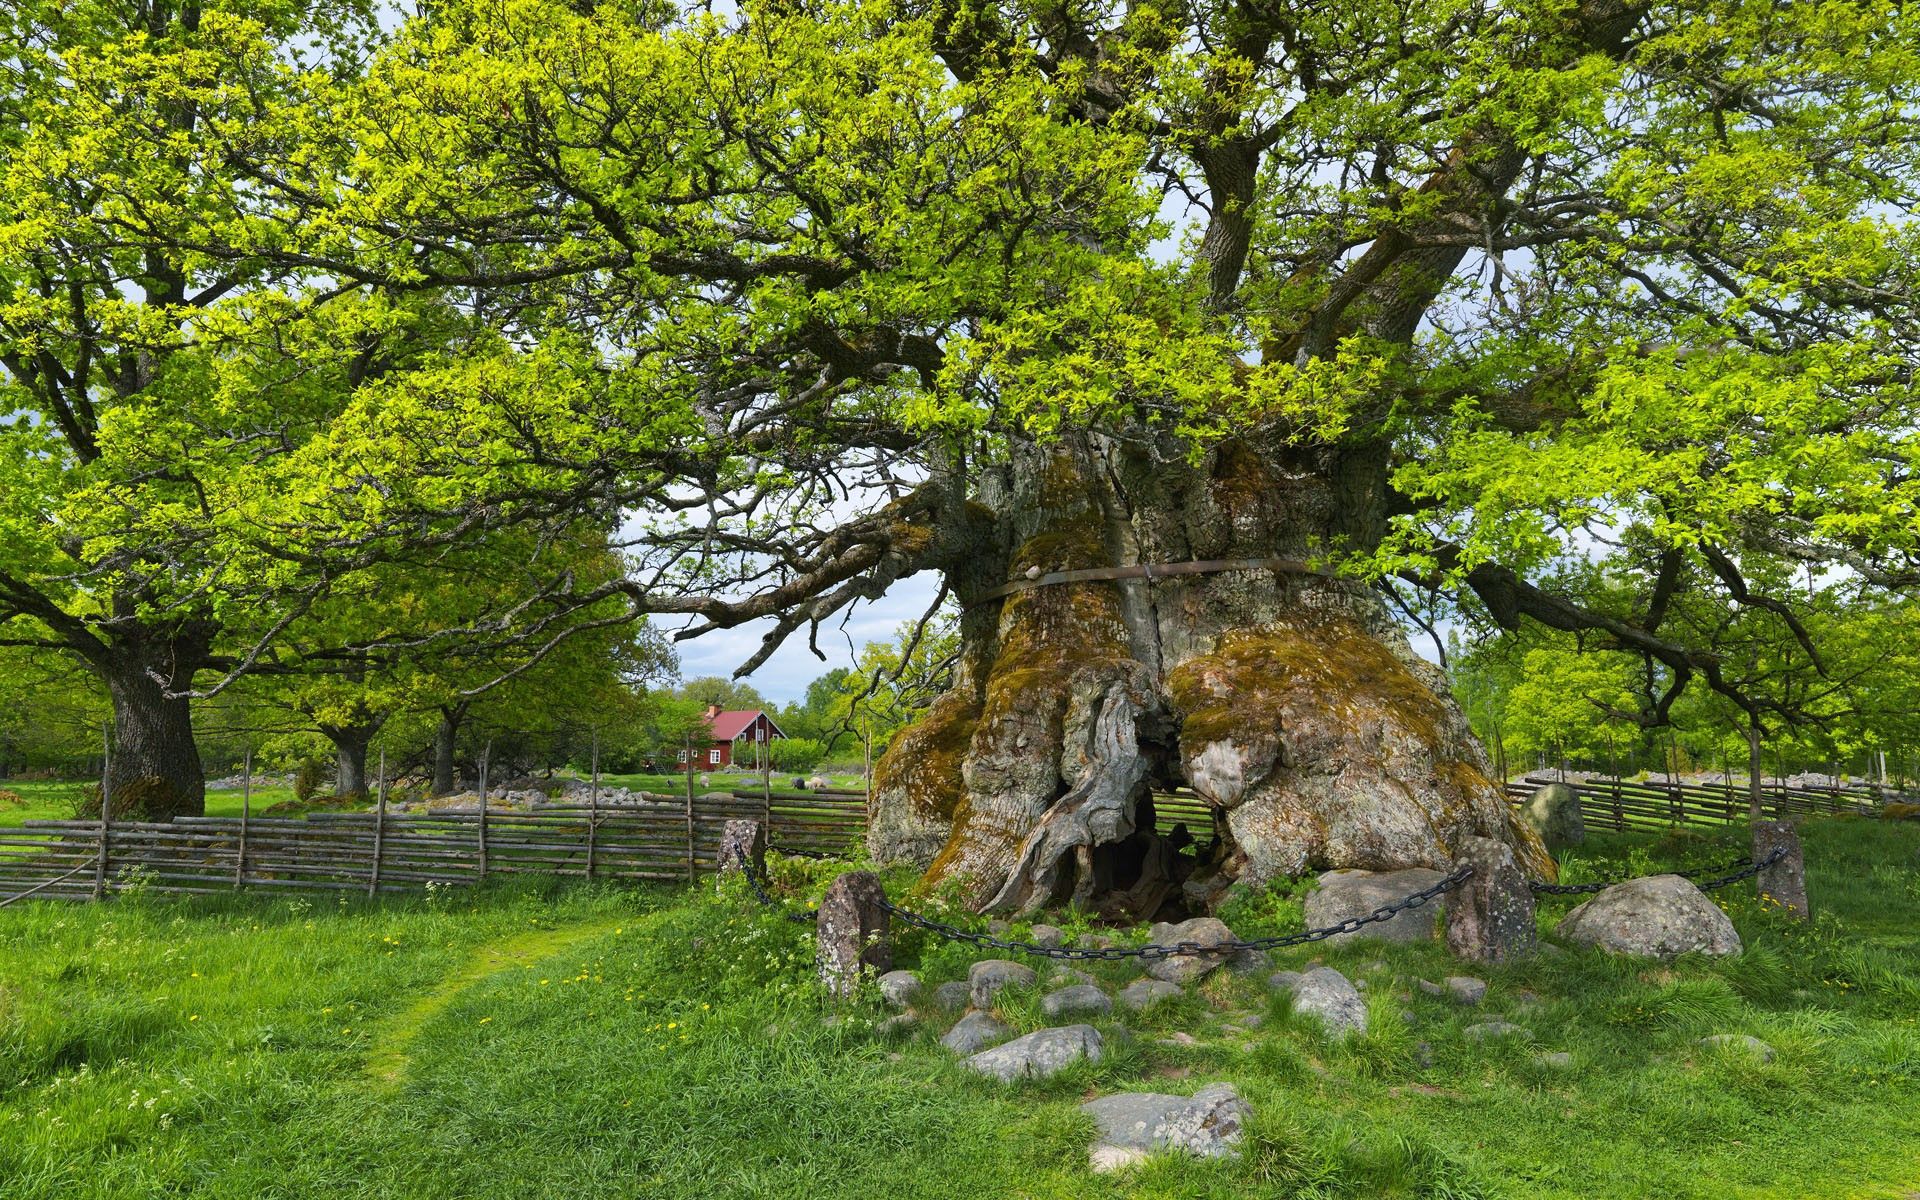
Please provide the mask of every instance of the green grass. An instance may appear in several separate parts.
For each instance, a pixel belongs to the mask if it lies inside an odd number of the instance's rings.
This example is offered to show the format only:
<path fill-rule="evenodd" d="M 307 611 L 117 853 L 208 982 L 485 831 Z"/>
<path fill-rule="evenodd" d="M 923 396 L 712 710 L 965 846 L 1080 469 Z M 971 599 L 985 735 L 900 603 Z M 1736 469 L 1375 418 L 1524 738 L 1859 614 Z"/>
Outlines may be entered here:
<path fill-rule="evenodd" d="M 84 790 L 97 785 L 97 781 L 0 781 L 0 791 L 13 793 L 26 802 L 22 807 L 0 802 L 0 827 L 18 826 L 27 820 L 68 819 L 76 816 Z M 244 797 L 240 790 L 208 791 L 206 798 L 206 814 L 212 816 L 240 816 Z M 275 787 L 256 787 L 252 793 L 253 812 L 258 813 L 270 806 L 293 800 L 291 787 Z M 88 803 L 89 816 L 98 816 L 92 807 L 96 800 Z"/>
<path fill-rule="evenodd" d="M 1920 826 L 1832 819 L 1805 828 L 1817 922 L 1801 928 L 1759 909 L 1748 887 L 1720 892 L 1750 948 L 1740 959 L 1651 965 L 1576 951 L 1482 974 L 1493 986 L 1481 1009 L 1462 1009 L 1411 986 L 1461 969 L 1434 947 L 1344 946 L 1318 952 L 1370 986 L 1371 1032 L 1331 1045 L 1254 979 L 1217 973 L 1189 997 L 1128 1021 L 1109 1058 L 1044 1083 L 1004 1087 L 970 1076 L 934 1045 L 940 1022 L 886 1038 L 877 1008 L 826 1009 L 811 988 L 809 932 L 755 908 L 737 891 L 525 885 L 376 901 L 237 897 L 175 902 L 138 896 L 91 907 L 25 903 L 0 911 L 0 1194 L 11 1200 L 60 1197 L 927 1197 L 1902 1197 L 1920 1189 L 1920 870 Z M 1090 1127 L 1075 1106 L 1088 1095 L 1122 1088 L 1188 1092 L 1214 1079 L 1235 1082 L 1257 1110 L 1238 1163 L 1154 1160 L 1127 1176 L 1094 1177 L 1084 1167 Z M 1599 836 L 1568 875 L 1719 861 L 1738 850 L 1729 840 Z M 937 981 L 962 975 L 970 954 L 901 936 L 899 957 Z M 1720 1032 L 1758 1035 L 1780 1052 L 1771 1065 L 1696 1044 Z M 1498 1015 L 1528 1027 L 1530 1042 L 1471 1044 L 1463 1027 Z M 1285 898 L 1242 909 L 1243 933 L 1279 931 L 1299 908 Z M 787 862 L 777 871 L 796 899 L 818 894 L 833 866 Z M 1002 1014 L 1023 1028 L 1040 1023 L 1036 994 L 1008 995 Z M 1538 1050 L 1567 1050 L 1571 1068 L 1541 1065 Z M 1223 1026 L 1251 1012 L 1265 1018 L 1250 1034 Z M 1159 1044 L 1176 1029 L 1201 1039 L 1190 1049 Z M 1111 986 L 1129 977 L 1119 963 L 1093 968 Z M 1310 949 L 1280 955 L 1275 967 L 1302 966 Z"/>

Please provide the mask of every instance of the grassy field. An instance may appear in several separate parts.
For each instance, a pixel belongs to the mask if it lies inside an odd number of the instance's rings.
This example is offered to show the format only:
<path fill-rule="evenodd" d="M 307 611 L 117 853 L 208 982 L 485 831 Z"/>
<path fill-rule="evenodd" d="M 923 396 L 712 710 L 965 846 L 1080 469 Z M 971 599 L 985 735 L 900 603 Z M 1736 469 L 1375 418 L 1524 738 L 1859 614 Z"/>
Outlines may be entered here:
<path fill-rule="evenodd" d="M 24 805 L 0 802 L 0 827 L 17 826 L 29 819 L 71 819 L 81 805 L 82 792 L 98 782 L 65 781 L 0 781 L 0 790 L 20 797 Z M 239 816 L 244 798 L 240 790 L 207 792 L 206 813 L 213 816 Z M 252 793 L 253 812 L 259 813 L 269 806 L 293 800 L 291 787 L 276 787 L 256 787 Z M 97 786 L 94 799 L 85 804 L 89 816 L 96 816 Z"/>
<path fill-rule="evenodd" d="M 1493 972 L 1485 1005 L 1465 1010 L 1410 986 L 1460 969 L 1432 946 L 1328 948 L 1326 961 L 1370 982 L 1371 1032 L 1331 1046 L 1253 979 L 1219 972 L 1192 996 L 1141 1018 L 1109 1057 L 1043 1084 L 995 1086 L 962 1070 L 934 1044 L 940 1023 L 888 1038 L 870 1005 L 843 1016 L 823 1008 L 810 985 L 810 932 L 713 889 L 507 888 L 388 899 L 129 899 L 88 907 L 28 903 L 0 910 L 0 1195 L 7 1197 L 863 1197 L 1908 1197 L 1920 1190 L 1920 825 L 1833 819 L 1805 829 L 1816 923 L 1796 928 L 1759 909 L 1749 887 L 1720 892 L 1750 948 L 1740 959 L 1655 966 L 1576 951 Z M 1154 1160 L 1128 1176 L 1090 1176 L 1081 1099 L 1110 1090 L 1190 1091 L 1215 1079 L 1235 1082 L 1257 1110 L 1238 1163 Z M 1599 837 L 1567 877 L 1718 861 L 1738 850 L 1730 841 Z M 934 981 L 959 977 L 973 954 L 903 936 L 899 956 Z M 1232 914 L 1240 933 L 1278 932 L 1299 921 L 1298 903 L 1275 898 Z M 1778 1049 L 1772 1064 L 1696 1044 L 1710 1033 L 1753 1033 Z M 1472 1044 L 1462 1028 L 1499 1015 L 1528 1027 L 1530 1041 Z M 818 892 L 835 867 L 787 862 L 777 872 L 797 900 Z M 1003 1014 L 1023 1027 L 1039 1024 L 1036 996 L 1010 995 Z M 1252 1033 L 1224 1026 L 1252 1012 L 1265 1019 Z M 1565 1069 L 1535 1059 L 1543 1049 L 1571 1053 Z M 1192 1048 L 1160 1045 L 1174 1030 L 1199 1038 Z M 1275 962 L 1297 968 L 1314 954 L 1302 949 Z M 1117 985 L 1128 972 L 1106 964 L 1095 972 Z"/>

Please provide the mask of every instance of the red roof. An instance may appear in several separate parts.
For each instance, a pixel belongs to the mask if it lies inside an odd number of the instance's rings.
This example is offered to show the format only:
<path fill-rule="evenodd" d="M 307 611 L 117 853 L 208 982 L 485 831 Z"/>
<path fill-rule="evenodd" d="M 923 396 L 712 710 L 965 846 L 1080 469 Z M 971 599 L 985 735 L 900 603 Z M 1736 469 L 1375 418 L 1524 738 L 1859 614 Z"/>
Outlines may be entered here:
<path fill-rule="evenodd" d="M 724 742 L 735 741 L 745 735 L 757 719 L 765 715 L 763 710 L 724 710 L 713 715 L 709 720 L 713 740 Z M 784 734 L 769 716 L 767 720 L 770 728 L 769 736 L 784 738 Z"/>

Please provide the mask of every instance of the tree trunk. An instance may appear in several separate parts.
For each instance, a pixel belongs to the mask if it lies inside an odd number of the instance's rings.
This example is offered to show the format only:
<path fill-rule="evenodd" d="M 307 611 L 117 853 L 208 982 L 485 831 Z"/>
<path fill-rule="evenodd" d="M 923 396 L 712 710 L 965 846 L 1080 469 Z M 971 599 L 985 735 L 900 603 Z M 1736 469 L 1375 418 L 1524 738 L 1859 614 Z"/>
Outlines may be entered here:
<path fill-rule="evenodd" d="M 1234 883 L 1258 887 L 1312 869 L 1446 867 L 1463 836 L 1488 836 L 1509 844 L 1529 874 L 1552 876 L 1552 860 L 1511 811 L 1440 670 L 1415 655 L 1374 591 L 1312 572 L 1239 569 L 1025 587 L 1002 599 L 981 598 L 998 585 L 1063 570 L 1272 557 L 1305 559 L 1333 544 L 1372 545 L 1384 529 L 1385 456 L 1225 443 L 1198 463 L 1133 442 L 1080 433 L 1045 451 L 1029 447 L 982 487 L 981 501 L 998 514 L 998 545 L 948 572 L 963 609 L 958 682 L 875 763 L 869 838 L 878 861 L 915 861 L 977 910 L 1021 913 L 1070 900 L 1120 919 L 1211 910 Z M 1211 808 L 1211 829 L 1163 839 L 1153 832 L 1152 790 L 1187 785 Z M 1162 887 L 1141 878 L 1172 860 L 1176 869 Z M 1199 853 L 1168 859 L 1198 832 Z"/>
<path fill-rule="evenodd" d="M 1762 731 L 1757 724 L 1750 724 L 1748 732 L 1749 762 L 1749 822 L 1757 822 L 1763 819 L 1763 787 L 1761 779 L 1762 763 Z"/>
<path fill-rule="evenodd" d="M 381 722 L 375 721 L 348 726 L 322 726 L 321 731 L 336 747 L 336 776 L 334 792 L 338 796 L 364 799 L 371 793 L 367 765 L 370 746 L 380 727 Z"/>
<path fill-rule="evenodd" d="M 114 742 L 109 777 L 104 781 L 114 816 L 165 822 L 179 816 L 197 816 L 205 813 L 205 775 L 194 737 L 190 703 L 185 697 L 168 695 L 190 689 L 192 678 L 204 660 L 204 646 L 189 638 L 137 639 L 129 636 L 89 662 L 106 683 L 112 705 Z"/>
<path fill-rule="evenodd" d="M 464 705 L 451 709 L 442 707 L 440 720 L 435 732 L 432 795 L 438 797 L 451 794 L 457 787 L 456 747 L 459 725 L 465 714 Z"/>

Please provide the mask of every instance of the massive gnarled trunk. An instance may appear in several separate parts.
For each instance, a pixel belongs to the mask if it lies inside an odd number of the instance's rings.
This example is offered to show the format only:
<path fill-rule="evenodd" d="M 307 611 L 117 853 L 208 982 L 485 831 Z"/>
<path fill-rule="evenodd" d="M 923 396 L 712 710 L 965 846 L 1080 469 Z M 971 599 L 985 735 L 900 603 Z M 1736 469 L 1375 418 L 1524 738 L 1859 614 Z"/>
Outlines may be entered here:
<path fill-rule="evenodd" d="M 113 708 L 113 745 L 106 786 L 115 815 L 157 820 L 205 813 L 205 776 L 194 736 L 189 702 L 183 694 L 191 685 L 193 675 L 205 664 L 205 640 L 189 635 L 149 637 L 134 629 L 89 657 L 90 665 L 106 684 Z"/>
<path fill-rule="evenodd" d="M 1207 910 L 1236 882 L 1257 886 L 1315 868 L 1445 866 L 1462 836 L 1486 835 L 1510 843 L 1535 874 L 1553 870 L 1542 846 L 1514 820 L 1440 672 L 1413 653 L 1374 591 L 1308 571 L 1245 569 L 1029 586 L 1001 599 L 981 597 L 1001 584 L 1064 570 L 1273 557 L 1303 559 L 1337 545 L 1371 545 L 1384 529 L 1385 455 L 1376 447 L 1357 452 L 1226 443 L 1196 462 L 1148 443 L 1081 433 L 1048 448 L 1029 447 L 979 490 L 1000 531 L 1000 548 L 951 577 L 963 605 L 963 659 L 956 688 L 895 742 L 876 769 L 869 841 L 878 859 L 926 864 L 929 883 L 951 885 L 975 909 L 1018 913 L 1068 901 L 1134 918 Z M 1197 856 L 1152 835 L 1152 790 L 1186 784 L 1212 807 L 1212 830 L 1197 830 Z"/>

